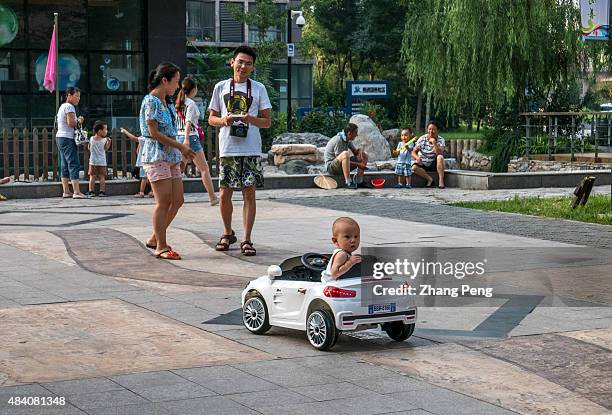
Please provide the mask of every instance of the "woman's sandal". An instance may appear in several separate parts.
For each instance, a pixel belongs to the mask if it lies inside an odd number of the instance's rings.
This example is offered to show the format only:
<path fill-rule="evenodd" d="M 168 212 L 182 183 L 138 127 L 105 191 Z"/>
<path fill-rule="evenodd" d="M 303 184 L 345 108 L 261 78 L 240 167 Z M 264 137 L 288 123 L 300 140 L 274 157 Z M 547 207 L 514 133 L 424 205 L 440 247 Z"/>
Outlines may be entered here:
<path fill-rule="evenodd" d="M 216 244 L 215 249 L 217 251 L 228 251 L 231 244 L 232 244 L 238 241 L 235 235 L 235 233 L 232 229 L 232 233 L 228 235 L 226 234 L 221 236 L 218 243 Z M 230 242 L 223 242 L 223 240 L 226 240 Z"/>
<path fill-rule="evenodd" d="M 255 256 L 256 254 L 256 250 L 253 246 L 252 242 L 248 240 L 244 240 L 246 241 L 241 242 L 240 246 L 242 255 L 247 256 Z"/>
<path fill-rule="evenodd" d="M 180 255 L 176 252 L 170 249 L 165 249 L 159 253 L 155 254 L 155 257 L 159 259 L 172 260 L 179 260 L 181 259 Z"/>
<path fill-rule="evenodd" d="M 156 250 L 157 249 L 157 245 L 150 244 L 147 242 L 145 242 L 145 246 L 150 249 Z M 168 246 L 168 249 L 172 250 L 171 246 Z"/>

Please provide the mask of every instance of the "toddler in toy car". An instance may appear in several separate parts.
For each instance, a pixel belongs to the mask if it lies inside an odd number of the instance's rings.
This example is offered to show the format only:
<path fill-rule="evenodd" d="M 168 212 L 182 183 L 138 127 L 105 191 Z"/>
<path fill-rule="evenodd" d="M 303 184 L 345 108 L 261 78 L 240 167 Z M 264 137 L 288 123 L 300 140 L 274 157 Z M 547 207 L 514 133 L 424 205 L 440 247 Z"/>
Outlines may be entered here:
<path fill-rule="evenodd" d="M 360 229 L 359 225 L 354 219 L 347 217 L 339 217 L 334 222 L 332 226 L 332 241 L 336 247 L 330 259 L 326 270 L 322 272 L 321 280 L 325 282 L 334 280 L 340 277 L 350 270 L 354 265 L 361 262 L 361 256 L 357 254 L 353 255 L 353 252 L 359 248 L 360 240 Z"/>

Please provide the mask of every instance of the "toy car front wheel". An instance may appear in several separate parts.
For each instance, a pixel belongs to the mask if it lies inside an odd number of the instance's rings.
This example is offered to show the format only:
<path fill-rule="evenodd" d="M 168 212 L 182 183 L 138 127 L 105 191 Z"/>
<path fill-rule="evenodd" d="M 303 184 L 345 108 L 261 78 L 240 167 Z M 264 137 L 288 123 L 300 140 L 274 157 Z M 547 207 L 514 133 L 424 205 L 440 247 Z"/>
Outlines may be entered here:
<path fill-rule="evenodd" d="M 272 327 L 269 323 L 269 318 L 266 304 L 262 296 L 258 294 L 256 294 L 248 298 L 247 298 L 243 307 L 243 323 L 248 330 L 255 334 L 262 334 L 268 331 Z"/>
<path fill-rule="evenodd" d="M 390 338 L 396 341 L 403 341 L 410 337 L 414 333 L 415 324 L 405 324 L 400 321 L 393 321 L 395 322 L 383 323 L 382 328 L 387 334 Z"/>
<path fill-rule="evenodd" d="M 306 331 L 308 339 L 313 347 L 319 350 L 326 350 L 332 347 L 335 343 L 337 339 L 337 330 L 333 318 L 328 310 L 322 309 L 313 310 L 308 316 L 306 323 Z"/>

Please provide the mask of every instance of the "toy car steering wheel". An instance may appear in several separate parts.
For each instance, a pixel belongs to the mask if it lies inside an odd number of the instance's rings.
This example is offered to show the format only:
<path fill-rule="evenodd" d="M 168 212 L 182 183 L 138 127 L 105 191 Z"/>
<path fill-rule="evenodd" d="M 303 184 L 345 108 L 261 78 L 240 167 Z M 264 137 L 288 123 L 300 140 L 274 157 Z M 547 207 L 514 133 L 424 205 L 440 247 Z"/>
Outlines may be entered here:
<path fill-rule="evenodd" d="M 316 253 L 306 253 L 301 257 L 301 261 L 304 266 L 310 270 L 317 271 L 321 272 L 325 270 L 329 262 L 330 256 Z"/>

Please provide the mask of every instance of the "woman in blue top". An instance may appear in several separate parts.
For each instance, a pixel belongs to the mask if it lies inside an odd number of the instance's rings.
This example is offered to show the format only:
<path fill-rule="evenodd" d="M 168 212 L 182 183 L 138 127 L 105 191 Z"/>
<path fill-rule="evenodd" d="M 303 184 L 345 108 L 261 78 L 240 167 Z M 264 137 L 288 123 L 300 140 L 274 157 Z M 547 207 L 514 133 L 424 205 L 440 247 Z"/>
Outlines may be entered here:
<path fill-rule="evenodd" d="M 149 94 L 143 98 L 139 116 L 141 135 L 145 138 L 142 151 L 142 159 L 143 167 L 151 184 L 156 201 L 156 206 L 153 212 L 153 236 L 146 242 L 146 246 L 155 250 L 155 254 L 157 258 L 174 260 L 181 259 L 180 255 L 169 247 L 166 240 L 166 231 L 183 203 L 183 187 L 180 163 L 183 157 L 191 159 L 195 154 L 190 148 L 176 141 L 176 114 L 173 104 L 166 99 L 175 93 L 179 85 L 180 75 L 179 68 L 171 63 L 161 63 L 149 76 Z"/>

